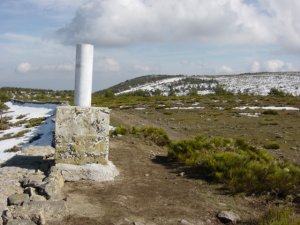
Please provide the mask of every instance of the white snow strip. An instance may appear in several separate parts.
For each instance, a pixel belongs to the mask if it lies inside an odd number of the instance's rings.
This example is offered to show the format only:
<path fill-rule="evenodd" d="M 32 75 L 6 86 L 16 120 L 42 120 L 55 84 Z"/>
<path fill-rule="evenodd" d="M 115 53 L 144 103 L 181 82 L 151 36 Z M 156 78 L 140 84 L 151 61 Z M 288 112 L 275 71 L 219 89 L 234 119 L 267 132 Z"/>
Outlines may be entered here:
<path fill-rule="evenodd" d="M 26 128 L 25 124 L 5 130 L 1 132 L 0 137 L 2 137 L 6 134 L 16 134 L 21 131 L 28 130 L 29 132 L 25 134 L 21 137 L 8 139 L 0 141 L 0 163 L 7 160 L 15 155 L 15 153 L 9 153 L 3 152 L 17 145 L 24 147 L 29 145 L 46 146 L 51 144 L 53 137 L 54 124 L 53 119 L 54 114 L 57 104 L 42 104 L 26 103 L 8 102 L 4 103 L 9 107 L 8 113 L 3 116 L 13 117 L 10 121 L 12 124 L 21 120 L 44 117 L 48 118 L 39 126 L 30 128 Z M 30 140 L 37 135 L 40 135 L 40 139 L 29 143 Z M 25 115 L 25 117 L 20 119 L 16 118 L 21 115 Z"/>
<path fill-rule="evenodd" d="M 199 109 L 203 109 L 206 107 L 169 107 L 171 108 L 166 108 L 164 109 L 171 110 L 188 110 Z"/>
<path fill-rule="evenodd" d="M 262 114 L 260 113 L 239 113 L 239 115 L 251 117 L 258 117 Z"/>
<path fill-rule="evenodd" d="M 147 108 L 139 107 L 137 108 L 134 109 L 136 110 L 145 110 Z"/>
<path fill-rule="evenodd" d="M 163 88 L 162 87 L 168 84 L 182 80 L 185 77 L 177 77 L 173 78 L 169 78 L 157 81 L 153 83 L 149 83 L 132 88 L 115 94 L 116 95 L 120 95 L 122 94 L 134 92 L 138 90 L 146 90 L 150 91 L 153 90 L 158 89 L 162 90 Z"/>
<path fill-rule="evenodd" d="M 299 111 L 300 109 L 295 107 L 291 107 L 285 106 L 287 107 L 270 106 L 261 107 L 255 106 L 243 106 L 239 107 L 235 107 L 234 109 L 243 110 L 247 109 L 254 110 L 260 109 L 267 110 L 286 110 Z"/>

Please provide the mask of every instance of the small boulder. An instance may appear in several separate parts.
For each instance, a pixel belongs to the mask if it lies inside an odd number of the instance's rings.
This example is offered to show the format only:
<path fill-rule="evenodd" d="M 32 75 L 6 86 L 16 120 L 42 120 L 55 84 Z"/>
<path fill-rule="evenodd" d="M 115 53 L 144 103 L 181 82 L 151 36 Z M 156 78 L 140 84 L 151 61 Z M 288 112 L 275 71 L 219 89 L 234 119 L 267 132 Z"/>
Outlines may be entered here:
<path fill-rule="evenodd" d="M 217 214 L 217 218 L 223 223 L 230 223 L 235 224 L 240 221 L 240 216 L 235 213 L 231 211 L 222 211 Z"/>
<path fill-rule="evenodd" d="M 178 225 L 194 225 L 191 223 L 185 219 L 182 219 L 178 221 Z"/>
<path fill-rule="evenodd" d="M 12 194 L 14 195 L 9 196 L 7 200 L 8 207 L 9 206 L 13 205 L 17 205 L 19 206 L 21 205 L 25 202 L 29 202 L 29 195 L 27 194 Z"/>

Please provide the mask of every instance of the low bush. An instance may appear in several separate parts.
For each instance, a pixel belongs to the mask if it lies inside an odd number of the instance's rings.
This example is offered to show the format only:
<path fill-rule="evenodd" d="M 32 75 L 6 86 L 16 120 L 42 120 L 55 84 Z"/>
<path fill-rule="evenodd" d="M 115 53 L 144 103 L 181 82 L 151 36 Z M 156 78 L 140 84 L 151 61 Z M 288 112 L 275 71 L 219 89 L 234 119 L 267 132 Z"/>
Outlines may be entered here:
<path fill-rule="evenodd" d="M 150 127 L 145 127 L 139 128 L 133 127 L 131 131 L 131 133 L 138 136 L 142 136 L 144 138 L 148 139 L 152 141 L 159 146 L 165 146 L 169 144 L 170 142 L 170 140 L 168 136 L 164 130 L 160 128 Z"/>
<path fill-rule="evenodd" d="M 300 217 L 296 215 L 293 209 L 285 207 L 273 207 L 275 208 L 271 208 L 256 224 L 261 225 L 299 225 L 300 223 Z"/>
<path fill-rule="evenodd" d="M 279 89 L 275 88 L 271 88 L 268 94 L 270 96 L 283 97 L 287 96 L 291 96 L 291 94 L 289 93 L 287 93 Z"/>
<path fill-rule="evenodd" d="M 268 143 L 263 146 L 265 149 L 279 149 L 280 148 L 279 144 L 275 143 Z"/>
<path fill-rule="evenodd" d="M 169 157 L 176 159 L 188 166 L 192 167 L 199 176 L 209 181 L 218 182 L 223 183 L 228 190 L 234 193 L 241 192 L 249 194 L 260 194 L 266 192 L 274 192 L 281 196 L 285 196 L 292 193 L 300 187 L 300 168 L 287 161 L 279 161 L 274 158 L 264 150 L 261 150 L 249 145 L 244 140 L 237 140 L 218 138 L 207 138 L 202 136 L 198 136 L 191 140 L 184 140 L 171 143 L 168 152 Z"/>
<path fill-rule="evenodd" d="M 266 110 L 262 112 L 262 114 L 267 115 L 278 115 L 278 111 L 274 110 Z"/>
<path fill-rule="evenodd" d="M 111 133 L 110 135 L 112 136 L 125 135 L 129 132 L 128 131 L 127 128 L 120 126 L 121 127 L 116 127 Z"/>

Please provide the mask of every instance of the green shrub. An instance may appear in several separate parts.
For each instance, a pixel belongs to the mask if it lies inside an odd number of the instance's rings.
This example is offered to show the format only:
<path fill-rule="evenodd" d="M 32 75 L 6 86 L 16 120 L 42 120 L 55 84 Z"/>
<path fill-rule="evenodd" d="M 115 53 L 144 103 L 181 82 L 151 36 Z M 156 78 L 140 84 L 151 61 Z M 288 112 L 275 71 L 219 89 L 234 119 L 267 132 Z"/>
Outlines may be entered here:
<path fill-rule="evenodd" d="M 277 208 L 272 208 L 259 220 L 257 224 L 260 225 L 299 225 L 300 223 L 300 217 L 295 215 L 295 213 L 293 209 L 285 207 L 275 207 Z"/>
<path fill-rule="evenodd" d="M 220 85 L 218 83 L 214 89 L 215 95 L 222 95 L 220 96 L 227 95 L 234 95 L 234 93 L 230 91 L 225 89 L 223 85 Z"/>
<path fill-rule="evenodd" d="M 150 127 L 145 127 L 139 128 L 133 127 L 131 131 L 131 133 L 137 136 L 141 136 L 152 141 L 159 146 L 165 146 L 169 144 L 170 142 L 170 140 L 168 136 L 164 130 L 160 128 Z"/>
<path fill-rule="evenodd" d="M 265 149 L 279 149 L 280 148 L 279 144 L 275 143 L 268 143 L 263 146 Z"/>
<path fill-rule="evenodd" d="M 41 117 L 37 118 L 33 118 L 28 120 L 28 124 L 24 127 L 29 128 L 33 127 L 38 126 L 44 122 L 47 118 L 45 117 Z"/>
<path fill-rule="evenodd" d="M 292 95 L 276 88 L 271 88 L 268 94 L 270 96 L 282 97 L 286 96 L 290 96 Z"/>
<path fill-rule="evenodd" d="M 15 118 L 18 119 L 22 119 L 27 116 L 23 114 L 20 115 Z"/>
<path fill-rule="evenodd" d="M 278 115 L 278 111 L 272 110 L 266 110 L 262 112 L 262 114 L 267 115 Z"/>
<path fill-rule="evenodd" d="M 257 194 L 274 191 L 279 195 L 284 196 L 293 192 L 300 187 L 300 168 L 288 162 L 280 161 L 275 159 L 265 151 L 261 150 L 249 145 L 244 140 L 236 140 L 217 138 L 207 138 L 202 136 L 198 136 L 191 140 L 184 140 L 171 143 L 168 152 L 169 157 L 174 158 L 182 162 L 186 165 L 194 168 L 196 173 L 201 177 L 210 181 L 223 183 L 227 189 L 233 192 L 244 192 L 248 194 L 257 193 Z"/>
<path fill-rule="evenodd" d="M 28 120 L 26 119 L 22 119 L 24 120 L 20 120 L 16 122 L 11 124 L 11 126 L 19 126 L 24 124 L 28 122 Z"/>
<path fill-rule="evenodd" d="M 128 132 L 127 128 L 120 126 L 121 127 L 117 127 L 111 132 L 111 136 L 126 135 Z"/>
<path fill-rule="evenodd" d="M 8 153 L 21 151 L 22 148 L 18 146 L 15 146 L 11 148 L 4 151 L 4 152 Z"/>

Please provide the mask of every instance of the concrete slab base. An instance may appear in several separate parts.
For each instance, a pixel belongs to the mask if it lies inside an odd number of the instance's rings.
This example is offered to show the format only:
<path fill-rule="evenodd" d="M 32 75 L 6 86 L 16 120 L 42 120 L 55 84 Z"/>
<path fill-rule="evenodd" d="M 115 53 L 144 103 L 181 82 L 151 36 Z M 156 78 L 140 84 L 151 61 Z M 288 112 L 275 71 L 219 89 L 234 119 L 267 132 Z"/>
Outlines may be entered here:
<path fill-rule="evenodd" d="M 55 165 L 56 167 L 62 171 L 62 175 L 65 181 L 73 181 L 86 180 L 90 180 L 99 182 L 108 181 L 113 181 L 115 177 L 119 175 L 119 172 L 115 165 L 110 161 L 108 161 L 108 163 L 104 165 L 100 164 L 89 164 L 81 165 L 65 164 L 59 163 Z"/>

